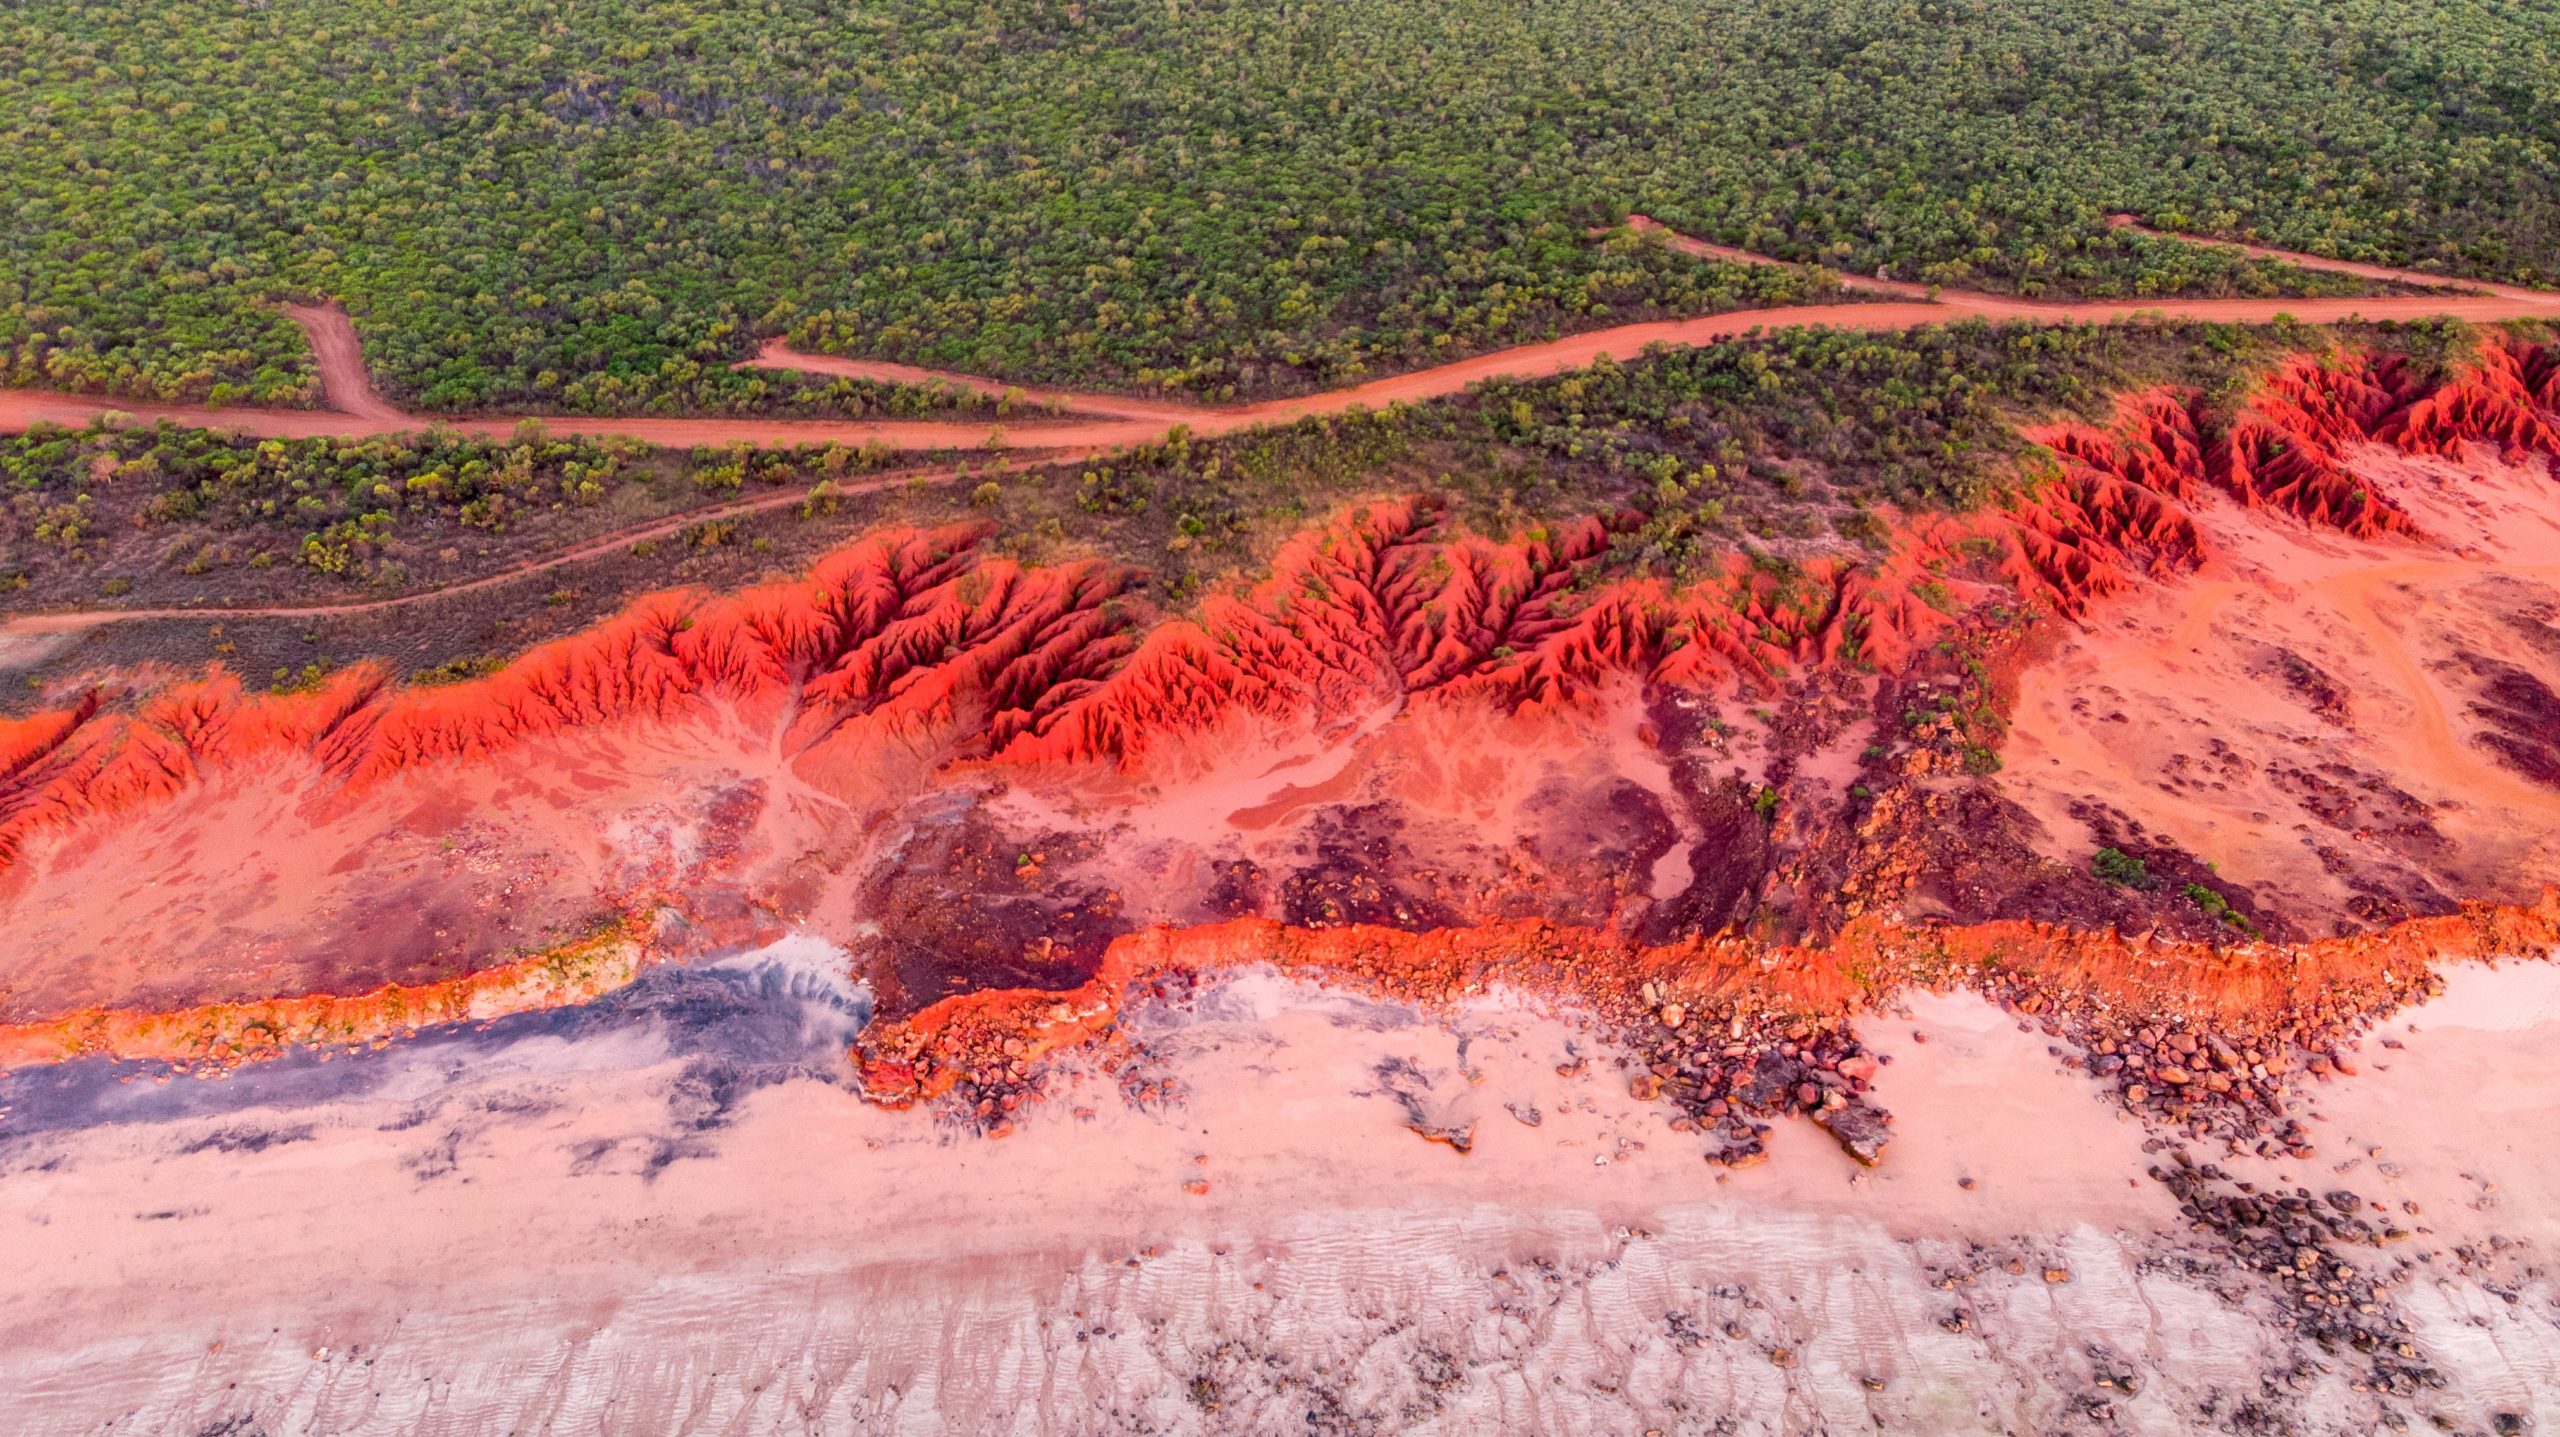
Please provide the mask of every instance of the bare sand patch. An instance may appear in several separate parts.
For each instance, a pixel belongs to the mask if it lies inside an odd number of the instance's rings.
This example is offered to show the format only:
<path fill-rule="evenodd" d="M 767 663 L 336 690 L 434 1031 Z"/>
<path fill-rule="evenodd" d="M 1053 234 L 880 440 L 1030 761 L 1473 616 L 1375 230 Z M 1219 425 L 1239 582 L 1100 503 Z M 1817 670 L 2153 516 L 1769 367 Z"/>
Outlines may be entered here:
<path fill-rule="evenodd" d="M 2504 764 L 2477 712 L 2481 658 L 2560 684 L 2560 655 L 2543 636 L 2560 601 L 2560 566 L 2548 559 L 2560 534 L 2560 490 L 2540 457 L 2511 464 L 2476 448 L 2461 463 L 2363 450 L 2355 470 L 2414 515 L 2431 541 L 2357 540 L 2209 502 L 2199 508 L 2211 557 L 2196 575 L 2104 603 L 2046 660 L 2023 672 L 2000 787 L 2042 820 L 2058 858 L 2085 862 L 2109 814 L 2174 841 L 2243 885 L 2265 885 L 2354 923 L 2463 898 L 2527 897 L 2560 877 L 2560 791 Z"/>

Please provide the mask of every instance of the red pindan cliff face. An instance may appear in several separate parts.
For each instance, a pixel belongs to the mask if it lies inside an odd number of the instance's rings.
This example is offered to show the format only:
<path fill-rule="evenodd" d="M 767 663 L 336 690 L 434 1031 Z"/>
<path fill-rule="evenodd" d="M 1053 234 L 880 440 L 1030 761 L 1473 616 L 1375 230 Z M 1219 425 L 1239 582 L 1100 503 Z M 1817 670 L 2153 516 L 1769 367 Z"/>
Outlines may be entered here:
<path fill-rule="evenodd" d="M 2087 684 L 2046 708 L 2029 648 L 2037 620 L 2123 615 L 2185 583 L 2281 590 L 2294 537 L 2317 534 L 2346 571 L 2413 563 L 2531 582 L 2463 527 L 2489 481 L 2454 472 L 2463 455 L 2509 456 L 2496 493 L 2529 510 L 2555 443 L 2553 355 L 2497 337 L 2434 386 L 2373 355 L 2297 356 L 2225 420 L 2165 389 L 2126 397 L 2110 424 L 2039 430 L 2055 469 L 1991 510 L 1904 520 L 1881 549 L 1728 566 L 1678 581 L 1636 570 L 1618 543 L 1641 516 L 1594 515 L 1499 539 L 1465 533 L 1427 499 L 1375 500 L 1284 544 L 1266 577 L 1176 616 L 1153 611 L 1126 570 L 1100 561 L 1028 565 L 992 552 L 984 527 L 874 532 L 792 580 L 725 596 L 669 591 L 473 682 L 420 690 L 358 668 L 307 694 L 254 694 L 220 673 L 139 693 L 103 684 L 58 709 L 0 725 L 0 895 L 20 933 L 0 1019 L 444 981 L 592 931 L 600 913 L 654 917 L 662 951 L 695 950 L 788 923 L 879 933 L 866 956 L 893 1009 L 985 987 L 1076 988 L 1139 925 L 1250 918 L 1421 931 L 1544 920 L 1661 943 L 1729 929 L 1821 937 L 1861 910 L 2196 926 L 2214 919 L 2089 877 L 2084 851 L 2107 839 L 2208 879 L 2211 835 L 2144 806 L 2145 776 L 2096 772 L 2132 742 L 2072 735 Z M 2493 870 L 2510 897 L 2546 864 L 2434 818 L 2427 875 L 2347 912 L 2376 924 L 2441 906 Z M 2464 660 L 2514 713 L 2547 668 L 2520 644 Z M 2171 711 L 2225 701 L 2227 676 L 2190 695 L 2182 669 L 2109 661 Z M 2027 745 L 2053 769 L 1985 775 L 2023 673 Z M 2365 642 L 2298 634 L 2283 673 L 2351 668 L 2319 645 Z M 2301 920 L 2254 906 L 2244 882 L 2234 911 L 2276 933 Z M 2494 766 L 2462 720 L 2440 737 Z"/>

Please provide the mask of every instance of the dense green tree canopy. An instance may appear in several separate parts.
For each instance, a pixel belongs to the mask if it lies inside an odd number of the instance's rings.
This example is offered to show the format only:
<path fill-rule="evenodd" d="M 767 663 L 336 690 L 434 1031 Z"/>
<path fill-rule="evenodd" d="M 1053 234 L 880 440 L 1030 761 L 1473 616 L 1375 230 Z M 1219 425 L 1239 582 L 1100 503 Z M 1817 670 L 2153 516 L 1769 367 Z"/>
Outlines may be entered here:
<path fill-rule="evenodd" d="M 0 11 L 0 362 L 9 380 L 147 395 L 308 402 L 312 372 L 276 297 L 331 295 L 351 308 L 385 386 L 415 405 L 620 410 L 759 403 L 724 366 L 762 336 L 1030 380 L 1173 387 L 1208 396 L 1307 389 L 1566 328 L 1795 297 L 1804 281 L 1585 237 L 1634 208 L 1705 236 L 1833 266 L 2043 293 L 2222 292 L 2306 281 L 2205 250 L 2107 233 L 2107 210 L 2325 252 L 2531 280 L 2559 274 L 2560 13 L 2547 6 L 2431 0 L 1739 0 L 440 0 L 25 0 Z"/>

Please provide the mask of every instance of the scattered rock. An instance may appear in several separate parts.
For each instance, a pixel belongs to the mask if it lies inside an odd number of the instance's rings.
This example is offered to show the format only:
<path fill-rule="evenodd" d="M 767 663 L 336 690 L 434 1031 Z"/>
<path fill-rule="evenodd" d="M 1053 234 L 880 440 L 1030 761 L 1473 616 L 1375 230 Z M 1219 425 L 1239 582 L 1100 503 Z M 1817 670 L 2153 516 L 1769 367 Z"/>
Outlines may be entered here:
<path fill-rule="evenodd" d="M 1884 1147 L 1890 1140 L 1890 1117 L 1883 1110 L 1859 1101 L 1850 1100 L 1815 1112 L 1812 1119 L 1827 1130 L 1853 1158 L 1864 1165 L 1873 1166 L 1880 1161 Z"/>
<path fill-rule="evenodd" d="M 1459 1126 L 1438 1126 L 1417 1122 L 1407 1122 L 1407 1128 L 1428 1141 L 1445 1145 L 1462 1154 L 1471 1152 L 1474 1126 L 1472 1122 Z"/>

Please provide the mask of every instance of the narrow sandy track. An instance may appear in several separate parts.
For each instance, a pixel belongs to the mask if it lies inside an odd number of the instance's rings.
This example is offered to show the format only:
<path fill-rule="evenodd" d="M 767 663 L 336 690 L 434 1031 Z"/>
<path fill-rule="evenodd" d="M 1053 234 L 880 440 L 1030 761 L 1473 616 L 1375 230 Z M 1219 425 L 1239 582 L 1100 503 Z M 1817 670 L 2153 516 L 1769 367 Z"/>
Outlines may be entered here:
<path fill-rule="evenodd" d="M 2488 566 L 2477 559 L 2418 559 L 2323 574 L 2304 583 L 2305 591 L 2325 597 L 2368 644 L 2390 687 L 2407 700 L 2413 731 L 2403 737 L 2418 750 L 2409 756 L 2421 771 L 2460 778 L 2450 789 L 2470 796 L 2500 799 L 2518 811 L 2560 822 L 2560 794 L 2490 760 L 2457 729 L 2440 684 L 2426 672 L 2401 624 L 2383 619 L 2375 600 L 2408 585 L 2473 583 L 2492 573 L 2560 583 L 2560 566 L 2503 562 Z M 2263 578 L 2191 579 L 2185 584 L 2182 619 L 2158 646 L 2158 653 L 2173 658 L 2226 642 L 2246 630 L 2225 628 L 2226 611 L 2233 600 L 2279 588 Z"/>
<path fill-rule="evenodd" d="M 1625 227 L 1690 257 L 1739 264 L 1794 268 L 1787 262 L 1739 248 L 1717 244 L 1686 235 L 1642 214 L 1629 214 Z M 1904 299 L 1928 301 L 1932 298 L 1928 285 L 1835 271 L 1835 275 L 1845 289 L 1874 292 Z M 1596 235 L 1609 233 L 1604 229 L 1592 232 Z"/>
<path fill-rule="evenodd" d="M 556 552 L 522 562 L 484 576 L 433 589 L 382 598 L 311 605 L 275 606 L 183 606 L 41 613 L 20 617 L 0 626 L 0 636 L 71 633 L 118 620 L 333 617 L 362 614 L 412 606 L 498 587 L 535 574 L 610 554 L 634 544 L 674 536 L 702 524 L 785 507 L 805 501 L 809 491 L 797 488 L 695 509 L 619 529 Z M 835 485 L 842 497 L 875 492 L 919 481 L 946 481 L 957 476 L 956 469 L 909 469 Z M 999 471 L 981 468 L 969 471 L 973 479 Z"/>
<path fill-rule="evenodd" d="M 2550 304 L 2554 297 L 2549 292 L 2373 264 L 2316 257 L 2290 251 L 2236 241 L 2203 238 L 2152 228 L 2131 214 L 2115 214 L 2108 217 L 2110 227 L 2157 239 L 2236 250 L 2250 257 L 2280 261 L 2301 267 L 2379 281 L 2471 292 L 2513 300 Z"/>
<path fill-rule="evenodd" d="M 324 400 L 339 414 L 373 423 L 413 427 L 417 422 L 377 394 L 362 358 L 361 347 L 348 315 L 336 306 L 285 305 L 286 312 L 304 332 L 321 379 Z"/>
<path fill-rule="evenodd" d="M 1218 411 L 1202 406 L 1113 395 L 1022 386 L 975 376 L 883 361 L 866 360 L 797 351 L 779 339 L 768 340 L 754 357 L 738 363 L 735 368 L 794 372 L 909 385 L 939 385 L 993 398 L 1012 397 L 1025 406 L 1103 416 L 1154 420 L 1165 424 L 1194 423 Z"/>
<path fill-rule="evenodd" d="M 2407 584 L 2477 581 L 2485 571 L 2475 563 L 2421 560 L 2359 569 L 2325 576 L 2314 586 L 2333 600 L 2372 645 L 2396 687 L 2408 697 L 2416 729 L 2412 737 L 2430 771 L 2463 776 L 2458 791 L 2468 796 L 2500 798 L 2520 811 L 2560 822 L 2560 794 L 2492 761 L 2458 731 L 2444 701 L 2442 690 L 2417 659 L 2403 625 L 2384 619 L 2375 600 Z M 2502 574 L 2533 577 L 2547 583 L 2560 580 L 2560 565 L 2504 564 L 2495 570 Z"/>

